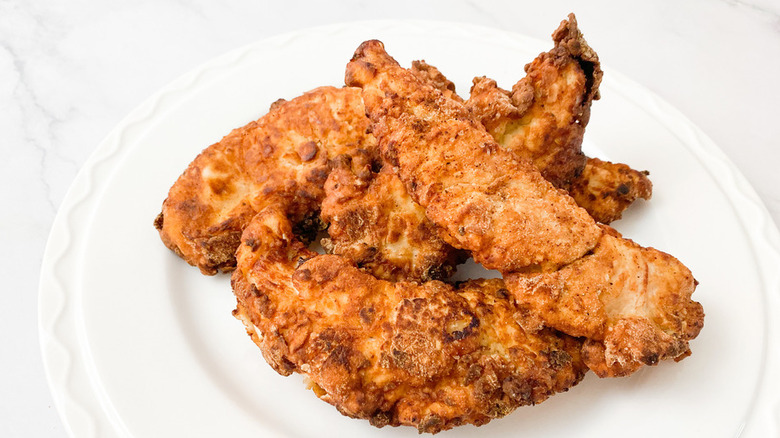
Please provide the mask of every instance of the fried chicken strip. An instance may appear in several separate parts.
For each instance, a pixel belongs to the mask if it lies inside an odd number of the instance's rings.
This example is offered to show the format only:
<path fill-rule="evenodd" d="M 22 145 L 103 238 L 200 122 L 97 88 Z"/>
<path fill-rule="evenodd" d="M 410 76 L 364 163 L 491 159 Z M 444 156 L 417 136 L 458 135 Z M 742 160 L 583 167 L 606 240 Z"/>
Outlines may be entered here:
<path fill-rule="evenodd" d="M 364 103 L 378 141 L 383 160 L 394 167 L 413 199 L 425 208 L 426 216 L 443 230 L 442 238 L 455 247 L 470 250 L 475 260 L 488 268 L 508 272 L 535 267 L 551 267 L 564 265 L 580 258 L 596 244 L 601 232 L 585 210 L 577 208 L 573 200 L 546 181 L 530 162 L 518 159 L 514 154 L 501 148 L 484 128 L 462 104 L 445 97 L 433 87 L 421 82 L 417 76 L 402 67 L 385 52 L 381 42 L 374 40 L 362 43 L 347 67 L 346 82 L 349 86 L 362 86 Z"/>
<path fill-rule="evenodd" d="M 566 130 L 558 128 L 554 123 L 557 119 L 549 114 L 561 114 L 553 108 L 566 100 L 566 96 L 579 99 L 580 95 L 576 93 L 557 93 L 552 103 L 540 104 L 537 108 L 546 108 L 550 113 L 535 115 L 525 108 L 527 104 L 515 101 L 515 94 L 499 88 L 494 80 L 482 77 L 475 79 L 470 99 L 466 103 L 467 107 L 479 116 L 484 126 L 493 128 L 489 131 L 501 146 L 531 160 L 547 179 L 568 192 L 580 207 L 584 207 L 596 221 L 607 224 L 621 218 L 623 212 L 638 198 L 650 200 L 652 193 L 652 184 L 648 177 L 648 172 L 637 171 L 625 164 L 613 163 L 596 158 L 585 157 L 584 166 L 579 167 L 581 152 L 580 148 L 584 126 L 580 120 L 568 119 L 579 128 Z M 561 75 L 556 83 L 548 83 L 543 89 L 565 89 L 566 84 L 573 83 Z M 528 143 L 535 146 L 535 150 L 527 150 L 525 140 L 529 136 L 536 139 Z M 577 134 L 575 138 L 565 136 L 573 132 Z M 521 89 L 520 81 L 513 89 Z M 526 129 L 529 125 L 535 129 Z M 570 159 L 565 159 L 568 153 Z"/>
<path fill-rule="evenodd" d="M 331 160 L 338 155 L 364 155 L 377 152 L 374 137 L 367 132 L 368 124 L 359 89 L 320 87 L 290 101 L 277 101 L 266 116 L 233 131 L 219 142 L 205 149 L 188 167 L 172 187 L 155 222 L 164 243 L 189 263 L 200 268 L 202 273 L 212 275 L 220 271 L 231 271 L 235 265 L 235 253 L 242 231 L 251 218 L 272 199 L 290 201 L 293 223 L 315 234 L 318 226 L 317 214 L 324 195 L 323 187 L 331 169 Z"/>
<path fill-rule="evenodd" d="M 519 406 L 536 404 L 578 383 L 587 370 L 580 357 L 581 340 L 547 329 L 527 334 L 518 321 L 518 308 L 500 280 L 472 280 L 456 288 L 441 282 L 387 282 L 361 271 L 342 256 L 315 254 L 296 238 L 282 202 L 263 209 L 246 228 L 237 255 L 238 266 L 231 279 L 237 300 L 236 317 L 240 319 L 270 365 L 283 376 L 296 372 L 307 376 L 316 395 L 350 417 L 368 419 L 374 426 L 414 426 L 421 432 L 435 433 L 462 424 L 480 425 L 507 414 Z"/>
<path fill-rule="evenodd" d="M 597 55 L 586 42 L 577 26 L 576 18 L 571 13 L 553 34 L 554 48 L 548 52 L 541 54 L 526 66 L 526 76 L 514 85 L 511 93 L 499 88 L 493 80 L 484 77 L 475 78 L 470 97 L 466 105 L 478 118 L 492 136 L 505 148 L 532 162 L 545 178 L 557 187 L 565 189 L 582 170 L 586 160 L 581 148 L 584 131 L 589 119 L 592 100 L 599 98 L 598 89 L 603 76 Z"/>
<path fill-rule="evenodd" d="M 703 327 L 704 312 L 700 303 L 690 300 L 697 283 L 690 271 L 674 257 L 652 248 L 644 248 L 629 240 L 622 238 L 618 232 L 608 226 L 602 226 L 605 231 L 592 253 L 559 270 L 547 273 L 535 274 L 512 273 L 505 276 L 507 288 L 512 291 L 524 313 L 538 319 L 537 324 L 555 328 L 572 335 L 588 338 L 583 349 L 583 355 L 588 366 L 601 377 L 627 376 L 644 365 L 654 365 L 665 359 L 680 360 L 690 354 L 689 341 L 695 338 Z"/>
<path fill-rule="evenodd" d="M 652 185 L 645 172 L 636 171 L 623 164 L 614 164 L 594 158 L 587 158 L 581 151 L 583 135 L 589 120 L 592 101 L 599 98 L 599 86 L 603 76 L 597 54 L 589 46 L 577 26 L 576 18 L 571 13 L 553 34 L 554 49 L 540 55 L 526 66 L 526 76 L 514 85 L 511 92 L 500 88 L 494 80 L 484 77 L 475 78 L 467 105 L 501 146 L 532 162 L 545 178 L 557 187 L 564 189 L 599 222 L 607 224 L 620 218 L 624 210 L 638 198 L 649 199 L 652 191 Z"/>

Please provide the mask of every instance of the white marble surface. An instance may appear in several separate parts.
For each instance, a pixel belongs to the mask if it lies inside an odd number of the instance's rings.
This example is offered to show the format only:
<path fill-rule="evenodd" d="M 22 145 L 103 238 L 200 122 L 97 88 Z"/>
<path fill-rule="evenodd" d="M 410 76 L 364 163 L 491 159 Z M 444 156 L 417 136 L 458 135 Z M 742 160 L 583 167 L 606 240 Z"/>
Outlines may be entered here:
<path fill-rule="evenodd" d="M 595 1 L 588 2 L 448 1 L 397 0 L 392 2 L 346 1 L 339 2 L 226 0 L 218 2 L 183 0 L 99 1 L 94 0 L 38 1 L 0 0 L 0 188 L 0 277 L 4 282 L 0 299 L 0 437 L 67 436 L 52 401 L 44 375 L 37 333 L 37 291 L 40 266 L 49 229 L 69 186 L 88 156 L 124 115 L 165 84 L 202 63 L 229 50 L 275 34 L 328 23 L 381 18 L 413 18 L 465 22 L 509 30 L 545 40 L 568 11 L 575 11 L 587 38 L 607 66 L 630 77 L 670 102 L 707 133 L 741 170 L 763 200 L 776 224 L 780 222 L 780 157 L 777 101 L 780 94 L 780 3 L 769 0 L 705 0 L 637 2 Z"/>

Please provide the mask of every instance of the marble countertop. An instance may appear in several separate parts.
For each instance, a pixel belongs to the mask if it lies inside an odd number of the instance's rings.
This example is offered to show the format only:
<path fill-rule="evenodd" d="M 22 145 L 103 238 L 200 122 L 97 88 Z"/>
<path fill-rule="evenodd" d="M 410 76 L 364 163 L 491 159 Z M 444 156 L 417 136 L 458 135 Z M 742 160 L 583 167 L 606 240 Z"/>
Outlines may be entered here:
<path fill-rule="evenodd" d="M 574 11 L 589 42 L 594 46 L 605 64 L 645 86 L 676 107 L 713 139 L 753 186 L 777 225 L 780 221 L 780 155 L 780 123 L 771 120 L 779 114 L 776 101 L 780 96 L 780 81 L 773 79 L 780 71 L 780 4 L 769 0 L 703 0 L 638 2 L 600 1 L 578 2 L 535 2 L 458 0 L 373 2 L 361 0 L 333 2 L 297 1 L 292 2 L 176 0 L 105 2 L 91 0 L 22 2 L 0 0 L 0 145 L 4 159 L 0 161 L 0 275 L 4 283 L 0 303 L 0 437 L 64 436 L 68 434 L 57 414 L 44 376 L 37 331 L 38 276 L 49 230 L 71 182 L 98 144 L 127 113 L 165 84 L 206 61 L 229 50 L 279 33 L 330 23 L 371 19 L 425 19 L 470 23 L 510 31 L 545 40 L 567 12 Z M 691 208 L 701 208 L 692 198 Z"/>

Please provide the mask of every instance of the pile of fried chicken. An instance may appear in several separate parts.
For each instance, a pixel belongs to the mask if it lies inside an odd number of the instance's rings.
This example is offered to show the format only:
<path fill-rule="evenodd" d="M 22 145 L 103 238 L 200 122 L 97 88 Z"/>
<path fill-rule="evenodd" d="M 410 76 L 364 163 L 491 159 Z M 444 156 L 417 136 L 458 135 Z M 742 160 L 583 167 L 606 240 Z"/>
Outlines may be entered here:
<path fill-rule="evenodd" d="M 420 60 L 403 69 L 376 40 L 362 42 L 346 67 L 345 88 L 320 87 L 289 101 L 276 101 L 264 117 L 232 132 L 196 157 L 170 190 L 155 224 L 165 245 L 203 273 L 232 272 L 231 283 L 238 304 L 234 312 L 273 369 L 283 375 L 304 373 L 314 393 L 346 416 L 368 419 L 373 426 L 406 425 L 431 434 L 463 424 L 481 425 L 512 412 L 518 406 L 536 404 L 577 384 L 590 369 L 600 377 L 626 376 L 646 365 L 685 358 L 703 325 L 703 308 L 690 298 L 697 284 L 690 271 L 673 256 L 629 241 L 608 225 L 638 198 L 650 199 L 652 188 L 647 172 L 583 155 L 581 147 L 593 100 L 598 99 L 602 73 L 598 58 L 583 37 L 572 14 L 553 32 L 554 47 L 526 65 L 526 75 L 507 91 L 486 77 L 475 77 L 468 100 L 459 97 L 453 84 L 438 69 Z M 488 269 L 499 270 L 504 278 L 447 282 L 458 266 L 470 257 Z M 326 228 L 323 255 L 308 246 Z"/>

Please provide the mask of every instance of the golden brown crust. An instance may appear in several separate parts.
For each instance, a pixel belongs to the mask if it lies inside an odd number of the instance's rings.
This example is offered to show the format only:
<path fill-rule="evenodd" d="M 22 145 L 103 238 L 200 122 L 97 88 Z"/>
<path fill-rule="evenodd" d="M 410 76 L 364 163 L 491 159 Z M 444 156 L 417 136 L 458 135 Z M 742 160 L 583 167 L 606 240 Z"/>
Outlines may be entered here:
<path fill-rule="evenodd" d="M 690 354 L 688 343 L 701 331 L 704 315 L 700 304 L 690 299 L 696 283 L 690 272 L 672 256 L 621 238 L 613 229 L 598 226 L 531 166 L 531 159 L 552 183 L 579 193 L 615 192 L 596 204 L 600 217 L 612 220 L 636 197 L 649 197 L 650 183 L 625 166 L 593 160 L 593 169 L 604 171 L 578 175 L 582 134 L 600 79 L 599 63 L 570 18 L 553 34 L 557 47 L 527 66 L 528 75 L 509 94 L 485 78 L 475 82 L 471 112 L 464 107 L 452 84 L 436 68 L 419 61 L 408 71 L 398 67 L 377 42 L 364 43 L 348 69 L 347 80 L 362 87 L 384 159 L 394 167 L 377 170 L 377 145 L 370 131 L 360 95 L 355 89 L 318 89 L 290 102 L 275 101 L 269 115 L 234 132 L 202 153 L 174 186 L 155 224 L 167 246 L 208 274 L 237 267 L 231 279 L 238 305 L 235 312 L 269 364 L 280 374 L 303 373 L 310 381 L 314 393 L 348 416 L 368 419 L 373 425 L 409 425 L 432 434 L 462 424 L 483 424 L 523 405 L 535 404 L 576 384 L 590 367 L 600 376 L 623 376 L 667 358 L 678 360 Z M 444 241 L 470 250 L 486 266 L 503 270 L 508 280 L 471 280 L 456 286 L 428 279 L 446 277 L 463 255 Z M 329 255 L 317 255 L 300 240 L 300 234 L 315 227 L 321 202 L 323 218 L 330 223 Z M 617 181 L 632 185 L 633 190 L 604 188 Z M 512 123 L 529 116 L 528 126 L 520 130 Z M 523 148 L 531 153 L 523 159 L 512 148 Z M 499 148 L 491 134 L 506 144 Z"/>
<path fill-rule="evenodd" d="M 276 198 L 289 202 L 294 222 L 301 223 L 311 219 L 312 212 L 317 212 L 324 193 L 323 187 L 331 166 L 330 160 L 337 155 L 356 153 L 361 150 L 376 151 L 374 137 L 367 132 L 368 127 L 359 90 L 351 88 L 321 87 L 292 100 L 275 102 L 269 113 L 258 120 L 234 131 L 217 143 L 204 150 L 189 166 L 172 187 L 155 224 L 164 243 L 188 262 L 207 274 L 232 270 L 235 265 L 235 252 L 242 230 L 255 213 L 266 205 L 269 199 Z"/>
<path fill-rule="evenodd" d="M 494 80 L 483 77 L 475 78 L 466 106 L 481 122 L 501 146 L 532 162 L 547 180 L 564 189 L 599 222 L 607 224 L 620 218 L 623 211 L 638 198 L 650 199 L 652 187 L 646 172 L 639 172 L 623 164 L 608 163 L 595 158 L 586 158 L 581 151 L 582 140 L 590 115 L 592 101 L 599 98 L 599 87 L 603 75 L 597 55 L 588 45 L 578 28 L 575 17 L 571 14 L 553 34 L 554 48 L 540 55 L 526 66 L 526 76 L 515 84 L 510 92 L 500 88 Z"/>
<path fill-rule="evenodd" d="M 447 79 L 434 67 L 417 61 L 411 70 L 400 69 L 376 41 L 364 43 L 347 69 L 348 83 L 363 86 L 366 106 L 356 89 L 320 88 L 292 101 L 275 101 L 268 115 L 232 133 L 200 154 L 172 189 L 155 224 L 165 244 L 206 273 L 235 268 L 231 280 L 237 303 L 235 313 L 272 368 L 281 374 L 304 373 L 314 393 L 347 416 L 369 420 L 374 426 L 407 425 L 431 434 L 463 424 L 481 425 L 510 413 L 519 406 L 536 404 L 577 384 L 590 367 L 601 377 L 623 376 L 664 359 L 680 360 L 691 353 L 688 344 L 703 328 L 703 307 L 690 299 L 696 283 L 688 269 L 668 254 L 636 245 L 608 227 L 598 225 L 557 187 L 588 195 L 594 218 L 613 221 L 634 198 L 651 196 L 647 176 L 623 166 L 591 159 L 583 172 L 579 147 L 600 78 L 599 62 L 569 17 L 553 35 L 556 47 L 527 66 L 528 75 L 509 94 L 485 78 L 476 81 L 468 110 Z M 502 269 L 507 279 L 473 280 L 454 285 L 434 280 L 448 276 L 464 254 L 444 241 L 469 250 L 487 267 Z M 334 254 L 317 255 L 300 238 L 317 226 L 319 206 L 331 233 L 324 246 Z M 384 161 L 393 165 L 378 169 L 376 132 Z"/>
<path fill-rule="evenodd" d="M 485 77 L 475 78 L 470 97 L 466 104 L 501 146 L 532 162 L 545 178 L 557 187 L 565 189 L 582 170 L 585 165 L 585 157 L 581 150 L 584 131 L 589 119 L 592 100 L 597 99 L 602 75 L 597 55 L 588 45 L 578 28 L 575 17 L 571 14 L 553 34 L 554 48 L 540 55 L 526 66 L 526 76 L 514 85 L 511 92 L 500 89 L 494 81 Z"/>
<path fill-rule="evenodd" d="M 424 209 L 412 200 L 400 180 L 387 168 L 375 174 L 366 166 L 356 172 L 349 166 L 343 165 L 333 170 L 325 185 L 326 195 L 322 205 L 321 218 L 329 224 L 327 239 L 323 239 L 323 246 L 329 252 L 346 257 L 378 278 L 390 281 L 424 281 L 447 278 L 453 274 L 456 266 L 467 259 L 465 252 L 453 248 L 438 237 L 437 227 L 426 218 Z"/>
<path fill-rule="evenodd" d="M 254 214 L 266 205 L 269 199 L 281 199 L 293 207 L 292 213 L 295 224 L 315 233 L 320 224 L 317 215 L 324 193 L 323 187 L 336 156 L 356 157 L 363 162 L 375 162 L 377 151 L 374 138 L 368 131 L 368 123 L 359 90 L 351 88 L 320 87 L 290 101 L 280 99 L 272 104 L 269 113 L 259 119 L 233 131 L 219 142 L 205 149 L 188 167 L 171 188 L 160 213 L 154 222 L 165 245 L 205 274 L 231 271 L 235 265 L 235 253 L 242 231 Z M 455 265 L 461 257 L 451 257 L 459 253 L 436 237 L 432 237 L 434 254 L 417 254 L 418 259 L 428 259 L 431 272 L 440 270 L 432 264 L 438 259 Z M 451 87 L 455 99 L 454 86 L 434 67 L 418 61 L 418 70 L 424 78 L 444 88 Z M 408 273 L 404 271 L 411 261 L 396 259 L 400 266 L 386 265 L 387 271 L 411 279 L 420 272 Z M 443 265 L 438 275 L 444 275 L 452 269 Z M 422 227 L 433 226 L 428 221 Z"/>
<path fill-rule="evenodd" d="M 589 158 L 583 171 L 578 177 L 573 180 L 568 190 L 569 193 L 581 207 L 585 208 L 596 221 L 606 224 L 610 223 L 621 218 L 623 211 L 637 199 L 641 198 L 649 201 L 652 195 L 652 183 L 648 177 L 648 172 L 635 170 L 624 164 L 607 162 L 596 158 Z"/>
<path fill-rule="evenodd" d="M 283 192 L 299 206 L 296 221 L 313 233 L 319 227 L 315 212 L 322 197 L 321 185 L 329 171 L 329 159 L 341 153 L 376 153 L 373 137 L 365 132 L 368 121 L 363 115 L 362 102 L 353 89 L 322 87 L 289 102 L 281 99 L 273 104 L 268 115 L 233 132 L 198 156 L 174 185 L 155 224 L 165 245 L 206 274 L 232 270 L 235 263 L 234 253 L 243 228 L 269 195 Z M 597 57 L 584 41 L 571 16 L 553 35 L 555 47 L 529 64 L 527 77 L 516 84 L 512 93 L 499 89 L 494 81 L 484 78 L 476 80 L 468 106 L 503 146 L 528 157 L 554 185 L 563 186 L 579 158 L 579 141 L 588 117 L 591 100 L 597 96 L 601 74 Z M 607 223 L 620 217 L 622 211 L 637 197 L 649 198 L 651 185 L 645 176 L 622 165 L 594 166 L 590 162 L 569 188 L 576 201 L 600 222 Z M 439 70 L 423 61 L 415 61 L 410 71 L 422 81 L 441 91 L 446 97 L 461 102 L 453 84 Z M 417 258 L 441 259 L 441 251 L 436 249 L 429 257 L 424 254 Z M 386 267 L 403 274 L 405 267 Z M 399 260 L 400 265 L 408 266 L 409 260 Z M 348 147 L 358 148 L 348 152 Z"/>
<path fill-rule="evenodd" d="M 689 354 L 688 341 L 697 335 L 704 321 L 700 304 L 689 300 L 696 284 L 689 270 L 668 254 L 649 248 L 643 248 L 621 237 L 611 228 L 574 220 L 560 220 L 572 212 L 585 213 L 572 203 L 548 197 L 532 177 L 533 169 L 510 165 L 502 150 L 490 144 L 454 101 L 444 98 L 433 88 L 420 83 L 385 53 L 380 42 L 370 41 L 361 45 L 347 70 L 348 83 L 363 86 L 365 103 L 376 133 L 383 159 L 393 164 L 413 197 L 426 208 L 426 215 L 446 231 L 445 239 L 472 251 L 475 259 L 490 268 L 498 268 L 506 276 L 508 289 L 515 295 L 527 315 L 526 328 L 533 329 L 549 326 L 569 334 L 588 338 L 584 351 L 586 363 L 601 376 L 629 375 L 644 364 L 653 365 L 664 358 L 677 359 Z M 521 221 L 522 226 L 514 229 L 516 218 L 510 214 L 523 208 L 554 212 L 545 222 L 537 218 Z M 522 246 L 533 241 L 533 251 L 548 251 L 535 270 L 517 260 L 532 260 Z M 557 249 L 571 241 L 580 252 L 567 259 L 555 259 Z M 477 238 L 467 235 L 470 215 L 486 222 Z M 552 239 L 553 245 L 528 237 L 527 230 L 538 231 Z M 592 246 L 583 245 L 582 232 L 597 236 Z M 490 258 L 503 245 L 512 250 L 501 255 L 510 260 Z M 508 182 L 518 182 L 519 189 L 505 191 Z M 483 254 L 486 242 L 490 243 L 490 255 Z M 501 207 L 501 216 L 494 215 L 496 205 Z M 533 199 L 543 199 L 545 203 L 533 204 Z M 522 238 L 518 240 L 502 240 L 508 236 Z M 498 233 L 500 239 L 489 239 Z"/>
<path fill-rule="evenodd" d="M 558 266 L 574 261 L 594 246 L 601 232 L 592 219 L 568 197 L 542 178 L 529 162 L 518 160 L 513 154 L 502 149 L 462 104 L 441 95 L 435 88 L 423 83 L 412 73 L 402 68 L 387 54 L 380 41 L 367 41 L 359 47 L 347 68 L 347 85 L 362 86 L 364 102 L 384 161 L 394 167 L 413 199 L 425 208 L 427 217 L 446 231 L 442 237 L 453 246 L 470 250 L 474 259 L 489 269 L 514 271 L 534 266 Z"/>
<path fill-rule="evenodd" d="M 453 99 L 460 102 L 464 101 L 456 92 L 456 85 L 451 81 L 436 67 L 426 63 L 424 60 L 418 60 L 412 62 L 411 72 L 417 76 L 422 82 L 430 84 L 441 92 L 445 97 Z"/>
<path fill-rule="evenodd" d="M 462 424 L 480 425 L 509 413 L 519 406 L 535 404 L 578 383 L 587 370 L 580 358 L 581 341 L 547 329 L 528 335 L 518 321 L 518 309 L 500 280 L 472 280 L 456 288 L 438 281 L 422 283 L 382 281 L 360 270 L 344 258 L 333 255 L 314 255 L 292 236 L 292 226 L 282 210 L 273 205 L 260 213 L 244 231 L 232 281 L 238 304 L 235 312 L 272 367 L 284 376 L 296 371 L 308 377 L 317 396 L 333 405 L 344 415 L 367 419 L 376 426 L 410 425 L 430 434 Z"/>
<path fill-rule="evenodd" d="M 690 271 L 674 257 L 653 248 L 644 248 L 629 240 L 622 238 L 615 230 L 603 225 L 605 232 L 591 254 L 557 271 L 537 274 L 509 274 L 505 276 L 507 287 L 515 296 L 524 313 L 538 319 L 530 327 L 545 325 L 573 335 L 588 338 L 583 353 L 586 364 L 601 377 L 628 375 L 644 365 L 656 365 L 660 360 L 682 358 L 690 353 L 688 342 L 697 336 L 703 325 L 704 312 L 701 305 L 691 299 L 696 283 Z"/>
<path fill-rule="evenodd" d="M 242 229 L 270 195 L 282 192 L 299 207 L 295 220 L 314 233 L 319 225 L 316 215 L 319 202 L 323 196 L 321 186 L 329 171 L 331 158 L 339 154 L 376 153 L 374 138 L 365 132 L 368 121 L 363 115 L 362 102 L 353 89 L 336 89 L 323 86 L 289 102 L 280 99 L 273 104 L 269 114 L 235 131 L 197 157 L 172 188 L 155 223 L 165 245 L 206 274 L 232 270 L 235 263 L 235 252 Z M 568 155 L 570 150 L 578 150 L 577 136 L 563 136 L 562 132 L 578 132 L 591 98 L 597 91 L 600 74 L 597 58 L 591 50 L 581 50 L 583 41 L 574 21 L 570 20 L 563 23 L 555 35 L 556 47 L 528 65 L 529 75 L 518 83 L 532 85 L 529 99 L 524 104 L 522 92 L 509 93 L 498 88 L 493 82 L 481 92 L 472 89 L 471 109 L 479 114 L 491 133 L 509 149 L 527 147 L 517 140 L 524 135 L 506 135 L 507 127 L 519 118 L 534 120 L 529 142 L 542 150 L 547 158 L 538 156 L 535 162 L 554 184 L 561 184 L 556 171 L 543 169 L 556 167 L 548 157 Z M 575 199 L 580 201 L 603 222 L 616 217 L 633 200 L 634 190 L 625 196 L 619 194 L 626 180 L 609 180 L 601 170 L 597 184 L 589 184 L 584 175 L 575 180 Z M 462 102 L 453 85 L 439 70 L 423 61 L 415 61 L 411 70 L 420 80 L 438 89 L 448 98 Z M 440 238 L 431 236 L 437 242 L 431 254 L 416 253 L 418 259 L 454 261 L 441 252 L 454 253 Z M 575 81 L 567 79 L 565 66 L 584 65 L 591 61 L 595 66 L 583 81 L 581 70 Z M 411 261 L 396 259 L 400 266 L 385 265 L 386 269 L 412 278 L 417 274 L 404 271 Z M 566 102 L 547 112 L 537 110 L 554 95 Z M 611 183 L 618 189 L 605 198 L 595 191 Z M 552 118 L 562 123 L 570 120 L 575 126 L 564 129 L 543 121 Z M 379 259 L 389 259 L 381 251 L 389 247 L 378 241 L 376 245 L 366 242 L 367 248 L 380 247 Z M 583 99 L 576 116 L 571 102 L 575 96 Z M 590 93 L 580 96 L 583 83 L 591 83 Z M 435 227 L 427 221 L 419 226 L 428 229 Z M 445 266 L 438 273 L 444 275 L 452 269 Z M 362 261 L 368 255 L 351 252 Z M 418 251 L 407 245 L 406 252 Z M 533 98 L 535 93 L 548 99 Z M 648 186 L 635 184 L 631 188 Z M 532 78 L 545 77 L 544 81 Z"/>

